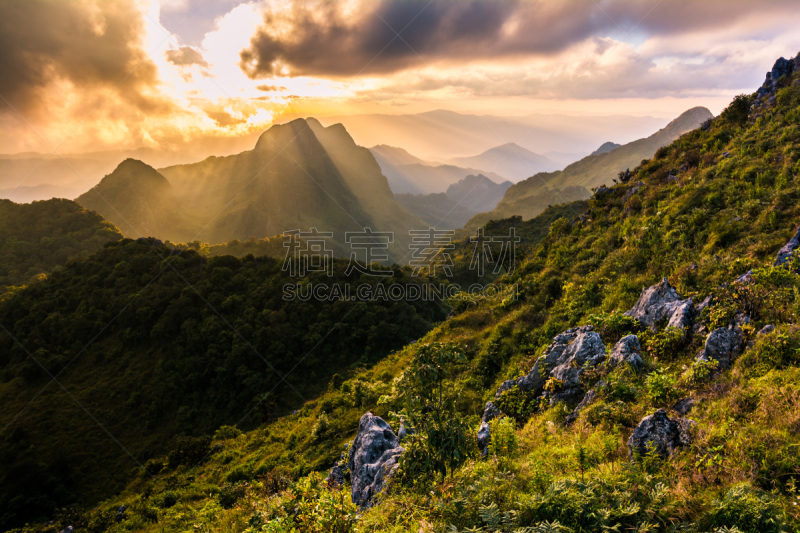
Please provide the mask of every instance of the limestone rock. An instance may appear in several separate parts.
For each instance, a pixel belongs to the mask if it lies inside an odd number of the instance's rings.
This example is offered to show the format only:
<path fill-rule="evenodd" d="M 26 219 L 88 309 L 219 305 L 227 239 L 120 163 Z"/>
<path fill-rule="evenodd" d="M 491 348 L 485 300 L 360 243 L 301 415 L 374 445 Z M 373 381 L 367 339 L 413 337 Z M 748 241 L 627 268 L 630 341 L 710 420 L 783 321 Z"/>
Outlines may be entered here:
<path fill-rule="evenodd" d="M 680 400 L 673 405 L 671 409 L 676 412 L 681 416 L 684 416 L 689 413 L 694 406 L 695 401 L 692 397 L 688 397 Z"/>
<path fill-rule="evenodd" d="M 654 329 L 656 324 L 666 318 L 669 326 L 682 328 L 691 326 L 694 314 L 694 309 L 691 299 L 683 300 L 677 290 L 670 285 L 667 279 L 663 278 L 661 282 L 643 290 L 635 306 L 624 314 L 636 319 L 643 325 Z"/>
<path fill-rule="evenodd" d="M 374 496 L 381 492 L 391 475 L 396 471 L 399 456 L 405 450 L 399 444 L 399 439 L 390 426 L 383 419 L 368 412 L 360 420 L 357 434 L 349 452 L 347 465 L 351 473 L 352 487 L 352 502 L 362 507 L 368 507 L 372 505 Z"/>
<path fill-rule="evenodd" d="M 797 233 L 778 251 L 777 257 L 775 261 L 774 266 L 779 266 L 788 262 L 792 254 L 800 245 L 800 228 L 798 228 Z"/>
<path fill-rule="evenodd" d="M 683 418 L 669 418 L 665 410 L 660 409 L 652 415 L 644 417 L 634 430 L 628 441 L 629 456 L 632 460 L 637 453 L 641 456 L 645 455 L 652 447 L 657 454 L 664 458 L 672 456 L 679 447 L 691 443 L 691 436 L 690 429 L 696 422 Z"/>
<path fill-rule="evenodd" d="M 605 359 L 605 347 L 599 334 L 594 331 L 593 326 L 582 326 L 570 329 L 556 336 L 544 355 L 538 359 L 529 373 L 516 380 L 516 385 L 526 392 L 531 392 L 536 396 L 541 395 L 548 380 L 552 378 L 556 381 L 556 390 L 548 392 L 551 402 L 564 401 L 578 401 L 584 394 L 579 380 L 585 365 L 589 367 L 597 365 Z"/>
<path fill-rule="evenodd" d="M 482 452 L 482 455 L 486 455 L 491 438 L 489 422 L 501 415 L 500 410 L 495 406 L 493 402 L 489 401 L 485 407 L 484 413 L 481 420 L 481 424 L 477 435 L 479 448 Z"/>
<path fill-rule="evenodd" d="M 765 325 L 762 329 L 758 331 L 757 335 L 764 335 L 768 334 L 772 332 L 776 329 L 774 325 L 768 324 L 769 325 Z"/>
<path fill-rule="evenodd" d="M 330 486 L 340 486 L 344 485 L 345 479 L 345 475 L 344 470 L 341 465 L 337 463 L 331 470 L 325 481 Z"/>
<path fill-rule="evenodd" d="M 642 369 L 643 361 L 641 357 L 641 346 L 637 335 L 627 335 L 618 341 L 612 350 L 609 356 L 608 361 L 609 366 L 613 367 L 623 363 L 627 363 L 636 370 Z"/>
<path fill-rule="evenodd" d="M 594 388 L 588 391 L 582 400 L 570 414 L 566 417 L 565 421 L 566 425 L 571 425 L 578 417 L 581 411 L 595 400 L 597 396 L 596 390 L 605 386 L 606 382 L 600 381 Z"/>
<path fill-rule="evenodd" d="M 719 365 L 723 369 L 729 367 L 742 350 L 744 343 L 744 338 L 740 329 L 736 327 L 732 328 L 723 327 L 715 330 L 710 333 L 706 340 L 704 348 L 697 356 L 697 361 L 717 361 Z"/>

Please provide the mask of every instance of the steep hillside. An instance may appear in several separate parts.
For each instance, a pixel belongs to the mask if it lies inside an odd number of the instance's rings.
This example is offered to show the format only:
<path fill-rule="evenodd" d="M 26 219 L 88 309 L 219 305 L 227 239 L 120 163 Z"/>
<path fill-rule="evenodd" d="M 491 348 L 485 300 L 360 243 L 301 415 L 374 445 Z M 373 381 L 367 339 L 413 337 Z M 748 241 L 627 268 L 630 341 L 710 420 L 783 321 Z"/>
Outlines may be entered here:
<path fill-rule="evenodd" d="M 8 200 L 0 200 L 0 298 L 14 286 L 23 285 L 34 279 L 46 278 L 53 270 L 66 264 L 70 259 L 88 256 L 100 249 L 108 242 L 119 240 L 122 236 L 116 228 L 94 212 L 89 211 L 72 201 L 63 199 L 55 199 L 27 204 L 16 204 Z"/>
<path fill-rule="evenodd" d="M 495 172 L 514 182 L 517 182 L 539 172 L 550 172 L 558 169 L 558 165 L 546 157 L 527 150 L 514 143 L 507 143 L 500 146 L 495 147 L 475 156 L 455 158 L 450 161 L 454 164 L 469 167 L 479 168 L 484 172 Z"/>
<path fill-rule="evenodd" d="M 193 231 L 197 223 L 183 203 L 183 199 L 178 198 L 169 182 L 153 168 L 143 162 L 133 159 L 126 159 L 110 174 L 106 176 L 95 186 L 74 200 L 79 204 L 102 215 L 107 220 L 119 228 L 123 235 L 133 238 L 156 236 L 181 242 L 193 239 L 197 235 Z"/>
<path fill-rule="evenodd" d="M 800 342 L 797 334 L 800 306 L 799 244 L 800 198 L 800 75 L 781 62 L 776 75 L 757 95 L 737 97 L 719 117 L 657 151 L 655 157 L 631 168 L 630 179 L 594 194 L 583 214 L 553 220 L 547 233 L 500 282 L 517 284 L 517 297 L 460 299 L 453 316 L 415 343 L 340 381 L 294 414 L 244 434 L 232 427 L 220 428 L 213 441 L 175 446 L 172 455 L 151 461 L 121 494 L 88 511 L 63 512 L 53 526 L 33 525 L 26 532 L 72 526 L 88 530 L 329 532 L 512 531 L 575 533 L 602 531 L 643 531 L 705 533 L 789 533 L 800 529 L 797 483 L 800 479 Z M 314 469 L 333 466 L 327 484 Z M 198 461 L 180 461 L 193 448 Z M 485 455 L 478 449 L 478 426 Z"/>
<path fill-rule="evenodd" d="M 537 174 L 516 184 L 507 191 L 505 197 L 492 212 L 479 214 L 467 226 L 474 229 L 489 220 L 505 218 L 516 215 L 528 219 L 541 212 L 542 206 L 560 203 L 590 196 L 588 191 L 603 184 L 610 185 L 620 172 L 636 167 L 643 159 L 652 157 L 659 148 L 672 142 L 683 134 L 696 128 L 713 116 L 706 108 L 696 107 L 685 112 L 671 122 L 664 128 L 649 137 L 637 140 L 607 152 L 589 156 L 568 166 L 561 171 Z M 582 196 L 577 188 L 584 188 Z"/>

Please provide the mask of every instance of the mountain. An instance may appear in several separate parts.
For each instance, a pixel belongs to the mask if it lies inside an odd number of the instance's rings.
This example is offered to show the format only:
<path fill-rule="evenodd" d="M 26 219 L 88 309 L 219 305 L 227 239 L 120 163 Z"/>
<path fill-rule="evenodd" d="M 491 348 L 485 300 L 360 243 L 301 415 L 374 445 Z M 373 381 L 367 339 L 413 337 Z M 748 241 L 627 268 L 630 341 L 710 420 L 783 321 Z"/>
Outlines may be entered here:
<path fill-rule="evenodd" d="M 467 176 L 482 172 L 473 168 L 465 168 L 453 165 L 444 165 L 422 160 L 412 155 L 403 149 L 382 145 L 370 149 L 379 165 L 383 174 L 388 180 L 390 187 L 395 194 L 414 194 L 412 195 L 439 193 L 445 192 L 447 188 Z M 486 172 L 489 177 L 497 183 L 507 181 L 496 173 Z"/>
<path fill-rule="evenodd" d="M 399 259 L 408 252 L 408 230 L 423 227 L 422 222 L 397 203 L 387 182 L 370 151 L 356 145 L 341 124 L 324 128 L 314 119 L 299 119 L 287 124 L 274 126 L 262 134 L 254 149 L 225 157 L 210 157 L 198 163 L 166 167 L 157 171 L 141 163 L 125 162 L 91 191 L 78 198 L 79 203 L 97 211 L 119 227 L 127 237 L 152 236 L 179 242 L 199 240 L 214 244 L 239 239 L 272 237 L 294 229 L 308 231 L 312 228 L 335 234 L 328 244 L 341 256 L 349 256 L 344 233 L 368 227 L 376 231 L 392 231 L 396 237 L 389 251 Z"/>
<path fill-rule="evenodd" d="M 134 238 L 156 236 L 181 242 L 194 240 L 195 233 L 192 229 L 198 224 L 187 211 L 166 178 L 149 165 L 134 159 L 125 159 L 113 172 L 102 179 L 100 183 L 76 199 L 77 203 L 102 215 L 107 220 L 119 228 L 123 235 Z"/>
<path fill-rule="evenodd" d="M 52 199 L 45 201 L 38 201 L 28 204 L 17 204 L 7 200 L 0 200 L 0 300 L 10 288 L 50 275 L 56 269 L 66 264 L 69 260 L 87 256 L 101 249 L 105 244 L 122 238 L 119 230 L 96 213 L 92 212 L 69 200 L 61 199 Z"/>
<path fill-rule="evenodd" d="M 467 154 L 477 154 L 507 143 L 515 143 L 525 149 L 541 154 L 549 152 L 589 153 L 611 136 L 622 142 L 630 142 L 664 126 L 668 121 L 660 118 L 619 115 L 608 116 L 574 115 L 546 113 L 532 113 L 528 115 L 500 116 L 485 114 L 467 114 L 444 110 L 435 110 L 416 114 L 369 114 L 321 117 L 320 121 L 325 125 L 342 123 L 358 144 L 364 146 L 384 145 L 401 146 L 425 161 L 444 161 Z"/>
<path fill-rule="evenodd" d="M 427 226 L 443 230 L 450 230 L 462 228 L 472 217 L 476 215 L 479 211 L 459 203 L 451 198 L 445 193 L 432 193 L 430 194 L 396 194 L 395 197 L 399 203 L 423 221 Z"/>
<path fill-rule="evenodd" d="M 532 152 L 521 147 L 514 143 L 508 143 L 488 150 L 476 156 L 455 158 L 450 161 L 455 164 L 479 168 L 487 172 L 496 172 L 512 181 L 517 182 L 539 172 L 556 170 L 558 165 L 544 156 Z"/>
<path fill-rule="evenodd" d="M 380 157 L 386 164 L 394 166 L 399 166 L 416 164 L 429 165 L 429 166 L 436 165 L 436 163 L 427 162 L 411 154 L 403 148 L 396 147 L 385 145 L 376 145 L 369 149 L 376 158 Z"/>
<path fill-rule="evenodd" d="M 598 149 L 594 151 L 591 155 L 597 155 L 609 152 L 613 150 L 622 146 L 622 145 L 610 141 L 602 144 Z"/>
<path fill-rule="evenodd" d="M 482 174 L 467 176 L 456 183 L 450 185 L 445 193 L 419 194 L 396 194 L 395 199 L 430 226 L 439 229 L 460 229 L 477 213 L 493 209 L 502 198 L 505 192 L 513 183 L 506 181 L 497 184 Z"/>
<path fill-rule="evenodd" d="M 503 197 L 507 189 L 513 185 L 509 180 L 498 184 L 481 174 L 476 175 L 469 175 L 457 183 L 452 185 L 447 189 L 446 194 L 449 198 L 465 206 L 480 212 L 491 210 L 496 206 Z"/>
<path fill-rule="evenodd" d="M 618 173 L 637 166 L 642 160 L 652 158 L 658 149 L 672 142 L 682 135 L 697 128 L 704 122 L 714 117 L 705 107 L 696 107 L 686 111 L 663 128 L 648 137 L 631 142 L 608 152 L 588 156 L 568 166 L 561 171 L 537 174 L 509 188 L 503 199 L 494 210 L 488 213 L 481 213 L 468 223 L 468 228 L 476 228 L 492 219 L 496 220 L 518 215 L 526 219 L 534 217 L 548 205 L 589 198 L 589 189 L 605 184 L 609 185 L 617 177 Z"/>
<path fill-rule="evenodd" d="M 267 258 L 203 258 L 187 251 L 177 256 L 151 242 L 119 241 L 0 303 L 0 413 L 9 420 L 33 398 L 30 409 L 7 425 L 0 446 L 0 529 L 35 520 L 19 533 L 70 531 L 297 531 L 302 533 L 412 531 L 624 531 L 780 533 L 799 531 L 796 478 L 800 472 L 800 336 L 798 330 L 800 180 L 796 180 L 800 94 L 800 55 L 793 62 L 781 58 L 758 93 L 736 97 L 720 116 L 658 149 L 652 158 L 630 168 L 630 175 L 583 201 L 551 207 L 527 222 L 515 217 L 486 224 L 484 238 L 522 229 L 514 261 L 495 258 L 489 265 L 501 267 L 482 294 L 450 283 L 452 312 L 432 328 L 413 319 L 427 315 L 422 302 L 284 302 L 279 287 L 287 281 L 278 261 Z M 297 400 L 287 384 L 275 398 L 286 406 L 277 420 L 263 389 L 278 380 L 254 354 L 265 351 L 280 371 L 299 364 Z M 111 323 L 77 368 L 67 368 L 57 386 L 43 389 L 42 371 L 26 350 L 56 370 L 109 319 Z M 476 239 L 454 242 L 456 280 L 468 275 Z M 171 257 L 182 276 L 156 276 Z M 78 484 L 88 485 L 93 494 L 70 492 Z M 220 303 L 216 314 L 204 302 Z M 243 407 L 256 414 L 233 415 Z M 311 345 L 311 362 L 301 355 Z M 396 268 L 397 282 L 408 272 Z M 347 280 L 338 267 L 335 280 Z"/>

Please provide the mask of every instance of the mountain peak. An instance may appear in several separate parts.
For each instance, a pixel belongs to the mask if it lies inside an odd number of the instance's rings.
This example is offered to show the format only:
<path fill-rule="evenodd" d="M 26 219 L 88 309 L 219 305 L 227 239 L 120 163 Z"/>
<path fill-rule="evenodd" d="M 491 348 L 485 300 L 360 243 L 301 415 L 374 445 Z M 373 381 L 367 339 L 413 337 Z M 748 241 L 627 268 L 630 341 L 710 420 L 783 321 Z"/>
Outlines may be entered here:
<path fill-rule="evenodd" d="M 621 146 L 620 144 L 609 141 L 602 144 L 598 149 L 594 151 L 591 155 L 597 155 L 609 152 Z"/>

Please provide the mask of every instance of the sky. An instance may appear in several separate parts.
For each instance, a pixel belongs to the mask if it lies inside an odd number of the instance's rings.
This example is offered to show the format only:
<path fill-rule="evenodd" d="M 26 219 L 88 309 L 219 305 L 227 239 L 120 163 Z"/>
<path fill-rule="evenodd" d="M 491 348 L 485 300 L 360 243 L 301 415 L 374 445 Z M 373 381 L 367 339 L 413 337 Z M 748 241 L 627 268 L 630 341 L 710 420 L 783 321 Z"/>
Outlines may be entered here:
<path fill-rule="evenodd" d="M 465 113 L 504 115 L 547 113 L 671 117 L 700 104 L 718 114 L 735 94 L 754 92 L 777 57 L 792 57 L 800 51 L 800 3 L 796 0 L 747 1 L 741 0 L 353 0 L 329 1 L 255 0 L 0 0 L 0 153 L 33 152 L 71 153 L 143 147 L 225 154 L 253 146 L 255 136 L 273 124 L 297 116 L 336 116 L 365 113 L 403 114 L 445 109 Z"/>

